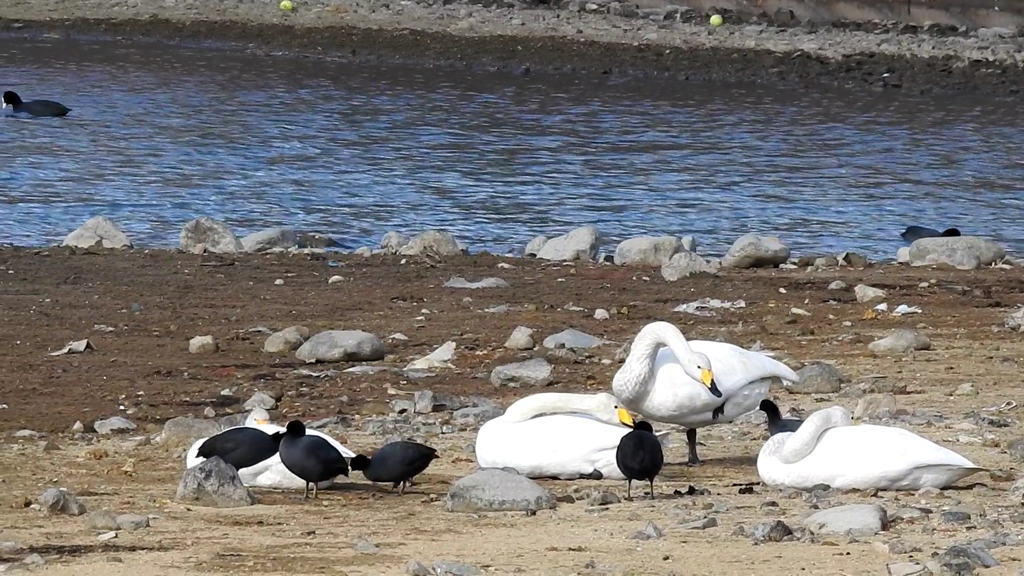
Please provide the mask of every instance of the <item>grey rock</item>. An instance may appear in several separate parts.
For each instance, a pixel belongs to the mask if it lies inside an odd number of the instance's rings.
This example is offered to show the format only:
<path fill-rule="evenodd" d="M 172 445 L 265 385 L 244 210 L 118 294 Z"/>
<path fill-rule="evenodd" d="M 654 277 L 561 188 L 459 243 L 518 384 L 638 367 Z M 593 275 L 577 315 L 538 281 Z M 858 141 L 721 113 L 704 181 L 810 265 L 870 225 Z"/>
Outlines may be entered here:
<path fill-rule="evenodd" d="M 496 406 L 487 406 L 485 407 L 469 407 L 460 409 L 455 411 L 452 416 L 455 423 L 461 426 L 478 426 L 494 418 L 501 416 L 504 412 L 503 408 Z"/>
<path fill-rule="evenodd" d="M 120 416 L 115 416 L 110 418 L 96 421 L 93 426 L 97 433 L 105 435 L 120 432 L 130 431 L 137 428 L 136 424 L 127 419 Z"/>
<path fill-rule="evenodd" d="M 433 567 L 434 573 L 438 576 L 479 576 L 484 573 L 478 567 L 471 565 L 460 563 L 443 561 L 441 562 L 434 562 Z"/>
<path fill-rule="evenodd" d="M 447 232 L 438 230 L 428 230 L 417 235 L 398 251 L 403 255 L 416 255 L 429 254 L 440 257 L 447 257 L 460 255 L 466 253 L 465 249 L 461 246 L 454 236 Z"/>
<path fill-rule="evenodd" d="M 966 524 L 970 522 L 972 517 L 969 512 L 961 510 L 947 510 L 940 513 L 940 521 L 945 524 L 956 525 Z"/>
<path fill-rule="evenodd" d="M 358 330 L 331 330 L 318 333 L 306 341 L 295 353 L 297 358 L 306 362 L 335 362 L 372 361 L 384 359 L 388 349 L 379 338 L 372 334 Z"/>
<path fill-rule="evenodd" d="M 185 471 L 174 498 L 179 501 L 196 502 L 202 505 L 225 508 L 249 506 L 256 504 L 256 498 L 242 482 L 234 468 L 215 456 Z"/>
<path fill-rule="evenodd" d="M 117 538 L 117 531 L 110 531 L 100 535 L 96 537 L 98 541 L 105 542 Z"/>
<path fill-rule="evenodd" d="M 587 500 L 588 505 L 593 506 L 606 506 L 621 503 L 621 500 L 617 494 L 607 491 L 596 491 L 591 494 Z"/>
<path fill-rule="evenodd" d="M 528 327 L 522 326 L 517 326 L 514 330 L 504 345 L 504 347 L 515 350 L 529 350 L 534 348 L 535 344 L 533 337 L 534 331 Z"/>
<path fill-rule="evenodd" d="M 695 237 L 692 235 L 687 235 L 680 238 L 683 249 L 690 252 L 697 252 L 697 243 Z"/>
<path fill-rule="evenodd" d="M 47 435 L 33 430 L 23 429 L 17 431 L 12 434 L 13 437 L 18 438 L 42 438 Z"/>
<path fill-rule="evenodd" d="M 540 251 L 548 241 L 548 238 L 544 236 L 537 236 L 530 240 L 524 250 L 524 257 L 536 257 Z"/>
<path fill-rule="evenodd" d="M 953 545 L 937 558 L 940 565 L 959 560 L 967 560 L 973 566 L 987 568 L 995 567 L 1000 565 L 999 561 L 994 558 L 988 551 L 982 548 L 971 545 Z"/>
<path fill-rule="evenodd" d="M 276 406 L 276 402 L 274 398 L 264 392 L 258 391 L 252 395 L 249 400 L 246 401 L 243 406 L 246 410 L 251 411 L 260 408 L 267 410 L 271 410 Z"/>
<path fill-rule="evenodd" d="M 1019 438 L 1010 442 L 1007 446 L 1008 453 L 1018 462 L 1024 462 L 1024 438 Z M 1021 496 L 1024 496 L 1024 484 L 1021 484 L 1022 488 Z M 1022 479 L 1019 483 L 1024 481 Z"/>
<path fill-rule="evenodd" d="M 926 567 L 916 562 L 903 562 L 899 563 L 893 563 L 887 564 L 887 572 L 888 576 L 919 576 L 930 575 L 931 573 Z"/>
<path fill-rule="evenodd" d="M 912 543 L 902 539 L 896 538 L 879 546 L 886 552 L 893 555 L 903 555 L 922 551 L 921 548 Z"/>
<path fill-rule="evenodd" d="M 418 561 L 411 561 L 406 567 L 406 574 L 409 576 L 435 576 L 434 571 Z"/>
<path fill-rule="evenodd" d="M 854 417 L 858 419 L 865 418 L 879 419 L 893 417 L 897 409 L 897 405 L 894 395 L 890 394 L 869 394 L 860 398 L 854 412 Z"/>
<path fill-rule="evenodd" d="M 193 354 L 209 354 L 217 352 L 219 348 L 212 336 L 208 335 L 194 336 L 189 342 L 189 352 Z"/>
<path fill-rule="evenodd" d="M 556 261 L 575 261 L 579 260 L 590 261 L 594 260 L 601 245 L 601 237 L 598 229 L 594 226 L 585 226 L 573 230 L 567 234 L 550 239 L 544 245 L 537 253 L 537 258 Z"/>
<path fill-rule="evenodd" d="M 760 523 L 754 526 L 750 531 L 748 535 L 749 539 L 755 543 L 760 544 L 770 542 L 780 542 L 793 534 L 792 530 L 786 523 L 781 520 L 775 520 L 773 521 Z"/>
<path fill-rule="evenodd" d="M 545 348 L 554 349 L 558 348 L 579 349 L 586 349 L 595 347 L 606 343 L 606 341 L 574 329 L 568 329 L 558 333 L 549 336 L 541 343 Z"/>
<path fill-rule="evenodd" d="M 836 280 L 829 284 L 828 289 L 831 290 L 846 290 L 849 286 L 844 282 L 840 280 Z"/>
<path fill-rule="evenodd" d="M 833 507 L 816 512 L 805 519 L 804 525 L 813 535 L 834 535 L 871 536 L 885 529 L 888 521 L 885 509 L 878 505 L 858 504 L 852 504 Z"/>
<path fill-rule="evenodd" d="M 286 248 L 297 247 L 299 243 L 299 235 L 294 229 L 278 228 L 270 228 L 247 235 L 240 240 L 243 249 L 247 252 L 262 252 L 277 248 Z"/>
<path fill-rule="evenodd" d="M 103 531 L 118 530 L 119 526 L 116 515 L 107 510 L 96 510 L 86 515 L 86 525 L 88 529 Z"/>
<path fill-rule="evenodd" d="M 684 523 L 679 527 L 685 530 L 703 530 L 716 527 L 719 525 L 717 518 L 710 516 L 705 518 L 700 519 Z"/>
<path fill-rule="evenodd" d="M 309 337 L 309 330 L 305 326 L 297 325 L 281 330 L 270 335 L 265 342 L 263 348 L 264 352 L 275 354 L 291 353 L 298 349 Z"/>
<path fill-rule="evenodd" d="M 904 264 L 910 264 L 910 248 L 906 246 L 897 249 L 896 259 L 897 263 Z"/>
<path fill-rule="evenodd" d="M 649 520 L 644 529 L 635 533 L 631 537 L 631 539 L 638 540 L 646 540 L 659 539 L 663 537 L 663 533 L 659 527 Z"/>
<path fill-rule="evenodd" d="M 675 254 L 662 266 L 661 271 L 662 277 L 669 282 L 674 282 L 686 277 L 696 274 L 717 274 L 720 265 L 716 262 L 711 262 L 705 259 L 693 252 L 687 251 L 680 251 Z"/>
<path fill-rule="evenodd" d="M 134 531 L 149 527 L 149 517 L 144 515 L 127 513 L 119 515 L 116 518 L 117 527 L 122 530 L 130 531 Z"/>
<path fill-rule="evenodd" d="M 48 488 L 39 498 L 40 508 L 50 514 L 61 514 L 73 516 L 81 516 L 87 512 L 86 506 L 73 494 L 64 490 L 53 488 Z"/>
<path fill-rule="evenodd" d="M 414 411 L 418 414 L 429 414 L 435 412 L 459 410 L 463 405 L 461 399 L 457 396 L 449 394 L 440 394 L 427 390 L 422 390 L 414 392 Z"/>
<path fill-rule="evenodd" d="M 38 553 L 32 553 L 27 556 L 22 562 L 27 565 L 34 566 L 42 566 L 46 564 L 46 560 Z"/>
<path fill-rule="evenodd" d="M 471 282 L 461 277 L 453 277 L 443 285 L 444 287 L 466 289 L 506 288 L 511 288 L 508 282 L 500 278 L 494 277 L 487 277 L 475 282 Z"/>
<path fill-rule="evenodd" d="M 1023 307 L 1008 315 L 1003 322 L 1007 328 L 1016 331 L 1024 331 L 1024 307 Z"/>
<path fill-rule="evenodd" d="M 862 303 L 872 302 L 871 301 L 884 299 L 887 294 L 885 290 L 863 284 L 859 284 L 854 289 L 857 302 Z"/>
<path fill-rule="evenodd" d="M 447 511 L 463 513 L 553 509 L 556 505 L 553 495 L 531 479 L 504 470 L 494 469 L 484 469 L 458 480 L 452 484 L 446 498 Z"/>
<path fill-rule="evenodd" d="M 368 554 L 377 554 L 380 550 L 378 547 L 364 537 L 361 536 L 356 538 L 353 544 L 353 549 L 359 553 Z"/>
<path fill-rule="evenodd" d="M 840 370 L 832 364 L 824 362 L 812 362 L 798 370 L 797 374 L 801 379 L 797 382 L 784 382 L 783 386 L 786 391 L 795 394 L 829 394 L 839 392 L 846 379 Z"/>
<path fill-rule="evenodd" d="M 682 243 L 679 238 L 672 236 L 663 236 L 657 237 L 645 236 L 624 240 L 617 246 L 613 260 L 616 265 L 627 266 L 643 266 L 658 267 L 666 265 L 673 255 L 683 250 Z"/>
<path fill-rule="evenodd" d="M 395 231 L 390 231 L 383 236 L 379 247 L 387 254 L 394 255 L 400 253 L 401 250 L 410 243 L 410 239 L 402 233 Z"/>
<path fill-rule="evenodd" d="M 0 541 L 0 554 L 8 555 L 12 555 L 21 551 L 22 547 L 17 542 L 11 541 Z"/>
<path fill-rule="evenodd" d="M 761 236 L 756 234 L 747 234 L 736 240 L 722 260 L 722 266 L 729 268 L 742 268 L 773 267 L 785 263 L 790 255 L 790 250 L 776 237 Z"/>
<path fill-rule="evenodd" d="M 893 331 L 887 336 L 868 345 L 868 349 L 877 354 L 901 354 L 909 352 L 913 350 L 927 350 L 931 348 L 931 344 L 930 340 L 927 336 L 915 329 L 900 328 Z"/>
<path fill-rule="evenodd" d="M 64 240 L 61 246 L 69 246 L 81 248 L 93 248 L 124 249 L 133 247 L 132 243 L 120 228 L 110 219 L 103 216 L 94 216 L 86 221 L 83 225 L 71 233 Z"/>
<path fill-rule="evenodd" d="M 211 436 L 216 434 L 222 430 L 222 426 L 214 421 L 186 416 L 169 419 L 164 425 L 163 429 L 157 436 L 155 441 L 160 444 L 168 444 L 189 443 L 197 439 Z"/>
<path fill-rule="evenodd" d="M 244 247 L 240 241 L 226 224 L 208 217 L 201 217 L 188 223 L 182 228 L 179 238 L 179 247 L 181 251 L 191 253 L 222 253 L 226 254 L 244 252 Z"/>
<path fill-rule="evenodd" d="M 909 263 L 913 266 L 927 266 L 943 264 L 963 270 L 972 270 L 998 262 L 1005 258 L 1005 249 L 997 243 L 983 238 L 971 236 L 923 238 L 912 243 L 909 248 Z"/>
<path fill-rule="evenodd" d="M 520 387 L 524 386 L 545 386 L 551 383 L 553 368 L 544 358 L 535 358 L 528 360 L 499 366 L 493 369 L 490 376 L 490 382 L 496 386 Z"/>

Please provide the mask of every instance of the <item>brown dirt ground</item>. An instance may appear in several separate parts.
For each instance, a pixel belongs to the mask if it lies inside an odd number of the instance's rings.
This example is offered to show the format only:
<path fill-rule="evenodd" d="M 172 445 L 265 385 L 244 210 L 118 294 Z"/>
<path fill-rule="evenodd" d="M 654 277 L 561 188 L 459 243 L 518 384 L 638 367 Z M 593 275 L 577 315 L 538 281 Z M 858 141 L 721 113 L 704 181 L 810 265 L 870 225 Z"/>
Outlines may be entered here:
<path fill-rule="evenodd" d="M 765 434 L 762 425 L 730 425 L 701 430 L 703 467 L 667 466 L 658 482 L 659 500 L 616 504 L 597 512 L 581 502 L 529 517 L 521 515 L 460 516 L 442 511 L 449 483 L 473 470 L 472 431 L 425 439 L 443 451 L 440 459 L 403 499 L 372 488 L 356 473 L 349 484 L 322 494 L 320 502 L 304 502 L 292 493 L 259 492 L 260 505 L 244 510 L 210 510 L 171 502 L 183 464 L 167 446 L 136 446 L 124 437 L 79 442 L 66 432 L 73 423 L 123 413 L 151 433 L 166 419 L 214 407 L 220 416 L 242 407 L 221 402 L 220 391 L 231 386 L 242 400 L 259 388 L 285 394 L 274 420 L 380 413 L 390 388 L 487 395 L 508 402 L 531 391 L 494 388 L 484 377 L 493 366 L 544 352 L 518 353 L 501 347 L 517 324 L 532 327 L 540 338 L 569 326 L 622 343 L 650 320 L 671 320 L 690 338 L 723 339 L 747 347 L 758 341 L 793 367 L 815 359 L 834 360 L 855 383 L 874 374 L 907 386 L 908 394 L 897 396 L 900 407 L 938 409 L 953 422 L 1019 397 L 1019 364 L 1024 353 L 1020 335 L 1002 328 L 1004 316 L 1024 298 L 1019 269 L 994 269 L 967 272 L 887 266 L 863 269 L 735 271 L 667 284 L 656 270 L 585 264 L 564 265 L 483 255 L 433 262 L 418 258 L 300 255 L 194 256 L 163 250 L 94 255 L 53 248 L 0 250 L 1 348 L 7 352 L 0 383 L 0 485 L 0 540 L 14 540 L 49 558 L 48 574 L 401 574 L 408 560 L 454 560 L 490 567 L 491 573 L 599 574 L 602 565 L 633 574 L 753 574 L 768 562 L 781 574 L 880 574 L 889 560 L 871 544 L 897 536 L 920 544 L 919 560 L 948 543 L 981 536 L 1001 526 L 1014 531 L 1004 477 L 1015 476 L 1021 466 L 1002 447 L 1024 434 L 1021 426 L 976 430 L 963 423 L 916 431 L 954 448 L 982 466 L 1007 470 L 1009 476 L 982 474 L 970 479 L 985 486 L 945 493 L 926 506 L 936 509 L 957 503 L 985 510 L 967 527 L 900 524 L 886 534 L 850 543 L 841 538 L 818 545 L 800 542 L 751 546 L 733 526 L 779 517 L 796 527 L 811 505 L 758 486 L 754 494 L 738 495 L 736 484 L 757 481 L 754 459 Z M 261 352 L 264 335 L 247 331 L 256 325 L 279 329 L 296 324 L 321 329 L 362 329 L 383 336 L 402 331 L 410 340 L 393 342 L 388 363 L 399 367 L 450 339 L 458 344 L 453 370 L 411 383 L 395 373 L 351 374 L 320 380 L 291 374 L 302 362 Z M 55 484 L 79 493 L 90 507 L 159 515 L 150 528 L 99 544 L 80 518 L 45 518 L 24 504 Z M 581 362 L 556 364 L 554 391 L 608 390 L 617 364 L 601 365 L 618 347 L 609 344 Z M 890 307 L 903 303 L 922 307 L 922 315 L 864 319 L 869 306 L 825 287 L 836 279 L 888 289 Z M 865 345 L 893 328 L 923 326 L 934 347 L 909 357 L 873 357 Z M 703 297 L 746 300 L 747 308 L 706 318 L 671 311 L 677 305 Z M 775 390 L 780 405 L 810 411 L 834 403 L 855 407 L 852 396 L 794 396 Z M 468 291 L 441 287 L 452 276 L 505 278 L 511 289 Z M 725 503 L 717 529 L 684 532 L 677 524 L 703 516 L 706 503 Z M 878 501 L 890 509 L 919 500 L 910 495 L 842 495 L 842 502 Z M 595 486 L 624 493 L 618 482 L 544 482 L 558 494 Z M 220 353 L 189 355 L 190 337 L 210 333 L 221 343 Z M 985 574 L 1012 574 L 1021 564 L 1019 548 L 992 551 L 1005 564 Z M 69 341 L 88 337 L 96 348 L 81 355 L 47 356 Z M 651 519 L 665 530 L 665 538 L 644 543 L 628 538 Z M 43 439 L 14 439 L 10 433 L 23 428 L 49 433 L 60 449 L 42 450 Z M 353 430 L 343 441 L 358 452 L 372 449 L 382 441 Z M 362 534 L 382 548 L 374 556 L 354 552 L 350 542 Z M 712 496 L 672 497 L 691 484 L 712 490 Z M 679 433 L 668 461 L 683 461 L 686 445 Z M 976 385 L 977 396 L 950 395 L 964 381 Z M 592 319 L 597 307 L 617 311 L 607 322 Z M 985 443 L 956 442 L 964 435 L 985 436 Z M 758 509 L 765 499 L 778 499 L 779 509 Z M 482 313 L 482 309 L 507 304 L 508 313 Z M 792 306 L 807 310 L 812 316 L 790 315 Z M 347 281 L 327 285 L 334 273 Z"/>

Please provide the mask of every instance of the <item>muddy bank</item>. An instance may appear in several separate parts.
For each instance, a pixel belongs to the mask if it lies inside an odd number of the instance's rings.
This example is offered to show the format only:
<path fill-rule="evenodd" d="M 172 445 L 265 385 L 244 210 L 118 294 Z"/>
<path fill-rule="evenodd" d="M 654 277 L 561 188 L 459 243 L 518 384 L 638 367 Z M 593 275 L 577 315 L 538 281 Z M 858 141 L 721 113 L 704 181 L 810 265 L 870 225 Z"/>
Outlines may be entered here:
<path fill-rule="evenodd" d="M 381 0 L 343 0 L 334 3 L 296 2 L 292 12 L 281 11 L 275 3 L 158 3 L 147 1 L 126 6 L 89 1 L 46 0 L 39 2 L 17 1 L 0 8 L 0 29 L 17 34 L 100 35 L 124 39 L 145 38 L 180 41 L 225 41 L 264 51 L 286 51 L 372 63 L 399 61 L 423 65 L 448 65 L 510 70 L 520 74 L 545 72 L 653 76 L 686 81 L 774 82 L 792 85 L 838 84 L 913 93 L 950 90 L 995 95 L 1017 95 L 1024 86 L 1024 40 L 1015 28 L 970 29 L 953 25 L 839 21 L 830 23 L 803 21 L 786 8 L 768 12 L 723 10 L 725 26 L 710 28 L 705 11 L 674 8 L 639 8 L 636 4 L 568 1 L 544 5 L 488 2 L 489 6 L 461 3 L 393 3 Z"/>

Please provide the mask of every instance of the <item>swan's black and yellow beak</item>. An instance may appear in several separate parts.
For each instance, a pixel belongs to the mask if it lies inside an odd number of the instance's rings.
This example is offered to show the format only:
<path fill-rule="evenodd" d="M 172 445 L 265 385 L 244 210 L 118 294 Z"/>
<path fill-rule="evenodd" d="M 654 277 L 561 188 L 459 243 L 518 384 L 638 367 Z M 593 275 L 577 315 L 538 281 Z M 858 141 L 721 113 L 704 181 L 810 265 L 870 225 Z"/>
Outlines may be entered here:
<path fill-rule="evenodd" d="M 718 387 L 713 377 L 712 371 L 709 369 L 705 369 L 701 371 L 701 378 L 703 383 L 715 397 L 720 398 L 722 397 L 722 393 Z"/>
<path fill-rule="evenodd" d="M 634 427 L 634 421 L 632 417 L 626 409 L 620 407 L 617 410 L 618 418 L 621 423 L 630 428 Z"/>

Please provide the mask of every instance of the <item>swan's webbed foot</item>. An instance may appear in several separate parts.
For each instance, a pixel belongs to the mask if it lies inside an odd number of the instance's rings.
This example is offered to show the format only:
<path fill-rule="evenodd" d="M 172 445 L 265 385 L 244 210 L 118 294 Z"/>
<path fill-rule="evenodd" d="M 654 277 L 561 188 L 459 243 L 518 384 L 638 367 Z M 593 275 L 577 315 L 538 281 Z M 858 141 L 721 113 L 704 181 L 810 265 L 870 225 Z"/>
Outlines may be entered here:
<path fill-rule="evenodd" d="M 723 401 L 723 404 L 715 408 L 712 412 L 712 420 L 716 420 L 724 414 L 724 408 L 725 404 Z"/>
<path fill-rule="evenodd" d="M 701 462 L 698 457 L 697 452 L 697 433 L 696 429 L 687 429 L 686 434 L 688 446 L 688 459 L 687 464 L 691 466 L 699 466 Z"/>

